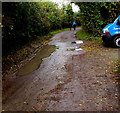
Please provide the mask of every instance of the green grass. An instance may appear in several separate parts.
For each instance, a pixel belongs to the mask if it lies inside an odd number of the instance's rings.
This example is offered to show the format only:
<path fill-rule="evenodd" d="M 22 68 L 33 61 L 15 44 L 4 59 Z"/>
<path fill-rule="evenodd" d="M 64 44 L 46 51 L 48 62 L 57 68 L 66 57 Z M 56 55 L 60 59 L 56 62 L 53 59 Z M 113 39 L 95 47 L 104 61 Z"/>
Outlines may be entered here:
<path fill-rule="evenodd" d="M 85 40 L 89 40 L 93 41 L 102 42 L 101 37 L 95 37 L 90 34 L 83 31 L 84 30 L 79 30 L 76 34 L 77 38 L 80 39 Z"/>
<path fill-rule="evenodd" d="M 64 28 L 66 29 L 61 29 L 49 32 L 48 34 L 41 36 L 37 36 L 36 40 L 37 39 L 40 41 L 38 42 L 43 42 L 50 39 L 52 36 L 53 38 L 53 34 L 54 35 L 61 32 L 68 30 L 70 29 L 68 28 Z M 35 40 L 33 40 L 33 43 L 37 41 Z"/>
<path fill-rule="evenodd" d="M 56 30 L 49 33 L 50 34 L 54 35 L 54 34 L 64 31 L 69 30 L 69 28 L 64 28 L 66 29 Z"/>

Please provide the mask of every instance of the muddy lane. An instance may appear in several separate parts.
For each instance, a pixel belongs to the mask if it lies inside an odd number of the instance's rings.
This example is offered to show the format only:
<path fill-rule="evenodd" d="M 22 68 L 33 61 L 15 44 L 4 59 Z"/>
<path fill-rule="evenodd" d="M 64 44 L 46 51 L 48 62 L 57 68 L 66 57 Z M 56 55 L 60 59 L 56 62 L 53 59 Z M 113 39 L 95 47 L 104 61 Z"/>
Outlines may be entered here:
<path fill-rule="evenodd" d="M 64 81 L 62 80 L 67 74 L 66 67 L 66 63 L 69 58 L 71 55 L 82 54 L 85 52 L 79 48 L 81 42 L 76 43 L 75 34 L 79 29 L 75 30 L 77 31 L 67 31 L 60 33 L 56 34 L 51 40 L 48 45 L 55 45 L 57 49 L 48 57 L 42 59 L 42 62 L 39 68 L 35 71 L 31 73 L 23 75 L 21 74 L 25 73 L 25 69 L 20 69 L 23 71 L 19 71 L 16 76 L 20 75 L 20 76 L 16 78 L 16 79 L 12 85 L 9 90 L 13 90 L 14 88 L 14 92 L 8 96 L 7 100 L 3 103 L 3 110 L 19 111 L 24 110 L 24 111 L 29 110 L 46 110 L 46 106 L 44 106 L 44 96 L 48 94 L 51 90 L 53 90 L 60 85 L 64 83 Z M 28 69 L 26 69 L 27 72 L 31 72 L 29 64 L 31 64 L 30 62 L 28 65 Z M 37 60 L 39 60 L 38 58 L 37 56 Z M 34 61 L 31 62 L 34 63 Z M 27 66 L 24 67 L 27 68 Z"/>
<path fill-rule="evenodd" d="M 94 43 L 87 41 L 76 40 L 75 35 L 78 29 L 75 31 L 67 31 L 56 34 L 51 40 L 48 45 L 56 46 L 56 51 L 52 52 L 50 56 L 42 59 L 42 62 L 38 69 L 31 73 L 23 75 L 17 78 L 14 83 L 12 89 L 16 89 L 12 95 L 7 99 L 3 105 L 3 110 L 16 111 L 99 111 L 115 111 L 120 110 L 119 103 L 119 93 L 118 88 L 119 84 L 113 79 L 114 74 L 111 71 L 113 67 L 112 66 L 113 61 L 119 59 L 118 54 L 119 48 L 106 48 L 101 45 L 97 45 Z"/>

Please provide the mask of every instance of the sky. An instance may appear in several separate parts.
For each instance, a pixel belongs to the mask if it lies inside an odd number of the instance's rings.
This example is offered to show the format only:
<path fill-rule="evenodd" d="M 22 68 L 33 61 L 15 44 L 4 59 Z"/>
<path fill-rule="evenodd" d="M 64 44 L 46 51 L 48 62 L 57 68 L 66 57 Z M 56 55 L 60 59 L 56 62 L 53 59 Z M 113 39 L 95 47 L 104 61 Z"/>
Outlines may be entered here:
<path fill-rule="evenodd" d="M 70 3 L 70 1 L 68 0 L 49 0 L 56 3 L 58 3 L 58 4 L 61 8 L 62 4 L 64 4 L 66 5 Z M 79 11 L 79 7 L 73 3 L 72 4 L 72 8 L 74 12 L 78 12 Z"/>
<path fill-rule="evenodd" d="M 79 7 L 73 3 L 72 4 L 72 8 L 74 12 L 78 12 L 79 11 Z"/>

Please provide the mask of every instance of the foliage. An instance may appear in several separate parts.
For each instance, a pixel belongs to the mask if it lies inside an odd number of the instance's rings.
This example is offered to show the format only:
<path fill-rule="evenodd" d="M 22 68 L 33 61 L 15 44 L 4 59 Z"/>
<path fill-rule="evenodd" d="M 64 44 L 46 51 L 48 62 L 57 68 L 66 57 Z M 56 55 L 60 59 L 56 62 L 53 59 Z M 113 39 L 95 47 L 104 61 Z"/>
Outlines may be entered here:
<path fill-rule="evenodd" d="M 77 26 L 81 26 L 81 22 L 80 13 L 79 12 L 75 12 L 74 15 L 74 21 L 76 21 L 77 25 Z"/>
<path fill-rule="evenodd" d="M 66 30 L 70 30 L 67 28 L 59 30 L 51 31 L 49 34 L 53 35 L 57 33 L 62 32 Z"/>
<path fill-rule="evenodd" d="M 68 22 L 73 22 L 73 14 L 74 14 L 72 10 L 72 6 L 69 4 L 66 9 L 67 19 Z"/>
<path fill-rule="evenodd" d="M 91 34 L 87 33 L 82 29 L 83 30 L 79 30 L 76 34 L 77 38 L 84 40 L 86 39 L 89 40 L 94 41 L 101 42 L 101 38 L 97 37 L 95 37 Z"/>
<path fill-rule="evenodd" d="M 95 34 L 93 35 L 96 36 L 97 36 L 101 34 L 101 30 L 106 24 L 111 23 L 112 23 L 115 18 L 120 14 L 120 4 L 116 2 L 77 2 L 76 4 L 79 6 L 80 10 L 80 17 L 81 23 L 83 27 L 83 29 L 89 33 Z"/>
<path fill-rule="evenodd" d="M 26 44 L 30 42 L 39 36 L 42 36 L 47 34 L 51 31 L 64 28 L 69 27 L 68 23 L 71 21 L 72 23 L 73 15 L 75 13 L 73 13 L 71 5 L 68 5 L 60 9 L 59 7 L 58 9 L 58 5 L 52 2 L 3 2 L 2 6 L 3 10 L 2 9 L 3 18 L 2 16 L 3 32 L 2 42 L 3 48 L 2 46 L 3 52 L 3 56 L 6 55 L 10 54 L 10 53 L 15 51 L 20 48 Z"/>
<path fill-rule="evenodd" d="M 82 25 L 80 23 L 80 17 L 79 13 L 75 12 L 73 12 L 71 4 L 66 5 L 68 6 L 63 5 L 61 10 L 62 10 L 61 18 L 62 22 L 62 27 L 63 25 L 65 29 L 66 28 L 70 27 L 70 25 L 74 22 L 72 21 L 76 21 L 76 22 L 78 26 Z"/>
<path fill-rule="evenodd" d="M 62 26 L 66 27 L 64 28 L 69 27 L 69 23 L 72 23 L 73 21 L 73 14 L 74 14 L 72 10 L 72 6 L 70 4 L 66 6 L 64 5 L 63 4 L 61 11 L 62 11 L 61 16 Z"/>

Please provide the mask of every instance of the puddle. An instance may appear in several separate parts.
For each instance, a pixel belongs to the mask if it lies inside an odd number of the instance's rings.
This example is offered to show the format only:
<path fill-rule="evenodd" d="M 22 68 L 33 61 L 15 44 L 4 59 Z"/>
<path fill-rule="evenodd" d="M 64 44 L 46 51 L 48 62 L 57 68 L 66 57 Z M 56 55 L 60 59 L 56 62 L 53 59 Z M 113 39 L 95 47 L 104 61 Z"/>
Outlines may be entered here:
<path fill-rule="evenodd" d="M 67 49 L 67 51 L 75 51 L 75 49 Z"/>
<path fill-rule="evenodd" d="M 70 47 L 66 50 L 69 51 L 80 51 L 84 49 L 77 47 L 76 47 Z"/>
<path fill-rule="evenodd" d="M 36 55 L 33 59 L 26 64 L 19 70 L 17 74 L 18 76 L 23 75 L 29 74 L 30 73 L 36 70 L 36 68 L 37 70 L 40 65 L 42 61 L 42 59 L 50 56 L 52 52 L 54 52 L 56 48 L 56 46 L 52 45 L 46 45 L 47 46 L 43 46 L 41 49 Z"/>
<path fill-rule="evenodd" d="M 84 49 L 78 48 L 74 50 L 79 51 L 83 50 Z"/>
<path fill-rule="evenodd" d="M 76 40 L 76 42 L 75 40 L 76 44 L 83 44 L 83 41 L 81 40 Z"/>
<path fill-rule="evenodd" d="M 84 49 L 78 48 L 76 49 L 67 49 L 67 51 L 82 51 Z"/>
<path fill-rule="evenodd" d="M 83 41 L 81 40 L 77 40 L 73 42 L 71 43 L 73 44 L 83 44 Z"/>

